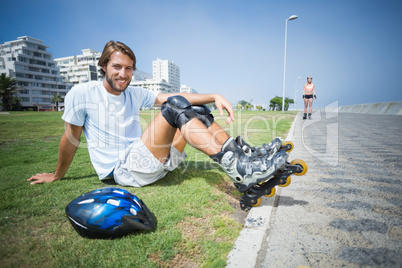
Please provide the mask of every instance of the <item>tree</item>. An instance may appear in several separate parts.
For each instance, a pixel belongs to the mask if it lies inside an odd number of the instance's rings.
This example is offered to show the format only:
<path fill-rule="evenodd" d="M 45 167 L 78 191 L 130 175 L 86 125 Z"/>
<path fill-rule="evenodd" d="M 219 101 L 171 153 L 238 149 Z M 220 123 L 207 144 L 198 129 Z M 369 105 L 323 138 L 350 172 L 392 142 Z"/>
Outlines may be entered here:
<path fill-rule="evenodd" d="M 249 104 L 247 104 L 243 107 L 245 107 L 245 110 L 249 110 L 253 108 L 253 105 L 252 105 L 248 103 Z"/>
<path fill-rule="evenodd" d="M 283 98 L 278 96 L 276 96 L 270 100 L 270 104 L 269 106 L 272 111 L 278 110 L 282 110 L 282 102 Z M 285 105 L 284 110 L 287 111 L 289 107 L 289 104 L 293 104 L 295 100 L 285 97 Z"/>
<path fill-rule="evenodd" d="M 239 110 L 243 109 L 243 107 L 239 102 L 236 106 L 236 109 Z"/>
<path fill-rule="evenodd" d="M 215 104 L 216 103 L 210 103 L 205 105 L 211 110 L 216 110 L 217 108 Z"/>
<path fill-rule="evenodd" d="M 264 108 L 262 106 L 258 105 L 257 104 L 256 108 L 259 112 L 260 111 Z"/>
<path fill-rule="evenodd" d="M 17 96 L 12 96 L 11 102 L 10 107 L 11 105 L 10 110 L 13 111 L 22 111 L 22 106 L 21 101 L 22 103 L 22 98 Z"/>
<path fill-rule="evenodd" d="M 294 103 L 294 100 L 289 98 L 285 97 L 285 110 L 287 111 L 289 107 L 289 105 Z"/>
<path fill-rule="evenodd" d="M 240 100 L 236 106 L 237 109 L 240 110 L 244 108 L 246 109 L 244 110 L 248 110 L 252 108 L 254 106 L 251 103 L 244 100 L 241 100 L 241 102 Z"/>
<path fill-rule="evenodd" d="M 56 111 L 58 111 L 58 106 L 59 102 L 62 102 L 63 100 L 60 94 L 54 94 L 51 99 L 51 102 L 56 104 Z"/>
<path fill-rule="evenodd" d="M 241 105 L 244 107 L 248 104 L 250 104 L 250 105 L 252 104 L 244 100 L 242 100 L 237 103 Z"/>
<path fill-rule="evenodd" d="M 277 110 L 281 110 L 282 106 L 282 98 L 277 96 L 276 96 L 270 100 L 270 106 L 269 104 L 270 110 L 274 111 Z"/>
<path fill-rule="evenodd" d="M 5 76 L 7 75 L 3 72 L 0 76 L 0 98 L 3 104 L 3 110 L 6 111 L 11 110 L 12 101 L 12 97 L 14 93 L 16 93 L 18 88 L 17 84 L 17 80 L 11 76 Z"/>

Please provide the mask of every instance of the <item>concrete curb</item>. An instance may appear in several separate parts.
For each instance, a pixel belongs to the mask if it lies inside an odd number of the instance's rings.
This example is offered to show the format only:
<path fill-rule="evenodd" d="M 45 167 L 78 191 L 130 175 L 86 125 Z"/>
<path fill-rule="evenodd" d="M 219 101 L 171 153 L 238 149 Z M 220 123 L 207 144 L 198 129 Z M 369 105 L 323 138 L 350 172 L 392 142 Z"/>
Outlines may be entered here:
<path fill-rule="evenodd" d="M 263 240 L 266 239 L 266 235 L 269 230 L 269 225 L 271 214 L 275 200 L 279 197 L 281 191 L 277 191 L 275 197 L 276 198 L 262 198 L 262 203 L 259 207 L 255 207 L 250 210 L 246 218 L 244 227 L 236 241 L 234 247 L 228 255 L 226 268 L 239 267 L 255 267 L 259 252 L 262 246 Z M 300 111 L 296 116 L 286 137 L 285 141 L 292 141 L 296 120 L 300 113 Z"/>
<path fill-rule="evenodd" d="M 373 114 L 380 115 L 402 115 L 402 103 L 401 101 L 397 101 L 395 102 L 372 103 L 366 104 L 362 104 L 346 106 L 334 107 L 326 107 L 325 109 L 332 112 L 351 113 Z"/>

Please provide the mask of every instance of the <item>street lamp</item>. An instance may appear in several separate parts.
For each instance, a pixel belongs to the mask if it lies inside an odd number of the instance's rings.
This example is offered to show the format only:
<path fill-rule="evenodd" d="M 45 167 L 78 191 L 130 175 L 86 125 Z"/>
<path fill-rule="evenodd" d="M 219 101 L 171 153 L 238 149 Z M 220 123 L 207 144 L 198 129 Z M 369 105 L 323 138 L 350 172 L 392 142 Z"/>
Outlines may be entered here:
<path fill-rule="evenodd" d="M 302 78 L 301 77 L 297 77 L 296 79 L 295 86 L 295 95 L 294 99 L 295 103 L 294 102 L 295 108 L 296 110 L 296 101 L 297 89 L 298 79 Z"/>
<path fill-rule="evenodd" d="M 287 37 L 287 22 L 290 20 L 294 20 L 298 18 L 298 16 L 297 15 L 293 15 L 286 19 L 285 28 L 285 41 L 284 58 L 284 70 L 283 87 L 283 92 L 282 109 L 282 113 L 284 113 L 285 99 L 285 83 L 286 65 L 286 55 Z"/>

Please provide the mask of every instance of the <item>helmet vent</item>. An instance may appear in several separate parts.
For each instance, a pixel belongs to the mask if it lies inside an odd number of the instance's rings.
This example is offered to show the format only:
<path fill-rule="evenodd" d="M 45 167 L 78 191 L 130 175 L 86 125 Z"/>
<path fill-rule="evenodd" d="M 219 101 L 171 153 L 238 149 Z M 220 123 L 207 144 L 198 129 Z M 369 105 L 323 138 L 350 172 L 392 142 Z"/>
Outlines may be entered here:
<path fill-rule="evenodd" d="M 113 190 L 114 193 L 118 193 L 119 194 L 124 195 L 124 192 L 117 190 Z"/>
<path fill-rule="evenodd" d="M 107 203 L 115 206 L 119 206 L 120 202 L 120 201 L 112 199 L 108 199 L 107 202 Z"/>
<path fill-rule="evenodd" d="M 94 202 L 94 199 L 85 199 L 87 200 L 83 200 L 78 203 L 79 204 L 85 204 Z"/>
<path fill-rule="evenodd" d="M 130 213 L 134 215 L 137 215 L 137 211 L 133 208 L 131 207 L 130 209 Z"/>

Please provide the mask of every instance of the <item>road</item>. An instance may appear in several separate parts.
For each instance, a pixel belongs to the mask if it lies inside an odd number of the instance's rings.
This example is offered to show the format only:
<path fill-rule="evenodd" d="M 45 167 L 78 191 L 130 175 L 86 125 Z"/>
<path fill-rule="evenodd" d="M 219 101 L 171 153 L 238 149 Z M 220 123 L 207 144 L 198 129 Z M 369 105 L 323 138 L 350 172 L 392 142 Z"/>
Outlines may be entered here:
<path fill-rule="evenodd" d="M 309 168 L 307 175 L 300 177 L 292 176 L 292 183 L 286 188 L 277 187 L 277 195 L 273 198 L 263 198 L 262 206 L 251 209 L 246 219 L 245 226 L 228 257 L 227 267 L 256 267 L 260 268 L 283 267 L 402 267 L 402 116 L 342 113 L 329 112 L 324 109 L 314 113 L 312 120 L 302 120 L 300 112 L 290 132 L 290 138 L 296 147 L 290 154 L 289 161 L 298 158 L 305 160 Z"/>
<path fill-rule="evenodd" d="M 292 184 L 285 188 L 281 188 L 274 201 L 267 229 L 256 262 L 256 267 L 297 267 L 301 266 L 318 267 L 367 266 L 402 267 L 402 116 L 332 113 L 322 110 L 313 114 L 313 119 L 304 121 L 298 116 L 293 137 L 295 148 L 290 154 L 290 159 L 302 158 L 308 164 L 309 170 L 305 176 L 301 177 L 292 176 Z"/>

